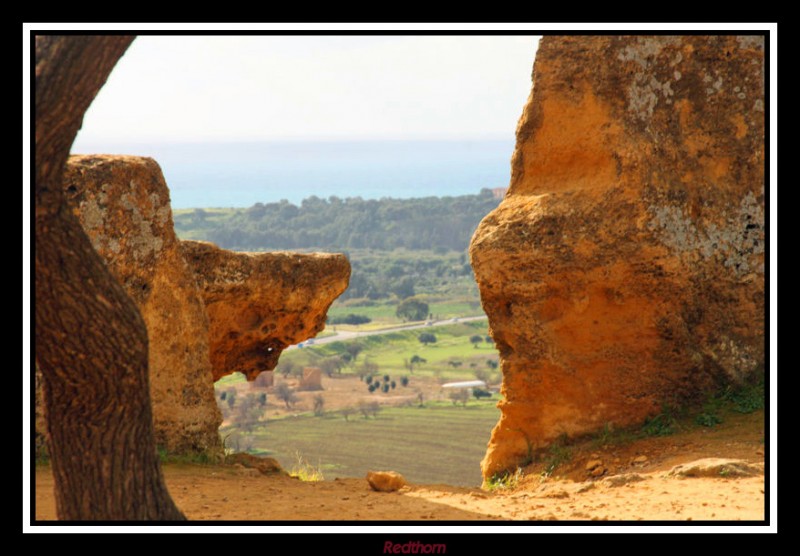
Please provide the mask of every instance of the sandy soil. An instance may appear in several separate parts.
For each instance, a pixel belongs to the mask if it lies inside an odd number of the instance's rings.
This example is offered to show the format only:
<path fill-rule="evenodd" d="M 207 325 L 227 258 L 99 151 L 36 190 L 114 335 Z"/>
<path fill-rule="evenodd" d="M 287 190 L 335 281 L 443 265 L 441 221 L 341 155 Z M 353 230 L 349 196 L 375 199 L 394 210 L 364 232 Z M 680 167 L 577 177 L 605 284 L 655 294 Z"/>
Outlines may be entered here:
<path fill-rule="evenodd" d="M 166 465 L 165 474 L 170 492 L 190 520 L 400 520 L 427 521 L 454 520 L 760 520 L 764 518 L 764 476 L 757 471 L 764 464 L 763 413 L 731 416 L 722 426 L 638 441 L 619 446 L 598 447 L 590 442 L 573 448 L 571 460 L 556 471 L 556 477 L 542 478 L 540 466 L 530 466 L 512 488 L 490 491 L 441 485 L 412 485 L 392 494 L 372 492 L 364 479 L 340 479 L 310 483 L 279 475 L 263 475 L 256 470 L 239 465 L 229 466 Z M 748 477 L 717 470 L 712 477 L 686 478 L 668 474 L 673 467 L 705 458 L 729 458 L 748 462 L 757 474 Z M 49 467 L 37 467 L 35 488 L 36 516 L 39 520 L 56 520 L 52 476 Z"/>

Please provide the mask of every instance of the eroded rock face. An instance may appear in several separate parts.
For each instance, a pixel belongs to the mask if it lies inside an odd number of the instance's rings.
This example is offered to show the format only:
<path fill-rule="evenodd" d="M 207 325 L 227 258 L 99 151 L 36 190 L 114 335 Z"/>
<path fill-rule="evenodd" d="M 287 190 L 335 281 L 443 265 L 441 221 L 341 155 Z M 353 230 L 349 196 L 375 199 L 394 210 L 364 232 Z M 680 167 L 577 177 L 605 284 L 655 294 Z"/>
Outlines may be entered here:
<path fill-rule="evenodd" d="M 132 156 L 83 155 L 69 157 L 64 183 L 65 192 L 93 245 L 137 304 L 146 324 L 149 340 L 149 372 L 151 397 L 157 444 L 170 452 L 215 451 L 221 448 L 218 432 L 221 416 L 215 401 L 208 343 L 208 320 L 204 305 L 191 270 L 184 260 L 173 226 L 169 193 L 158 164 L 152 159 Z"/>
<path fill-rule="evenodd" d="M 482 467 L 485 477 L 516 466 L 558 436 L 587 434 L 609 423 L 619 426 L 638 424 L 665 404 L 678 404 L 702 395 L 722 381 L 739 381 L 764 367 L 764 43 L 757 37 L 692 37 L 544 37 L 534 64 L 534 87 L 518 126 L 509 192 L 500 206 L 483 220 L 472 240 L 470 255 L 491 329 L 501 356 L 504 376 L 501 420 L 494 430 Z"/>
<path fill-rule="evenodd" d="M 349 282 L 350 266 L 345 256 L 338 254 L 249 253 L 225 251 L 208 242 L 182 241 L 181 246 L 185 258 L 193 269 L 203 296 L 210 322 L 209 342 L 214 381 L 233 372 L 240 372 L 253 381 L 260 372 L 274 369 L 281 352 L 287 347 L 313 337 L 324 328 L 327 311 L 333 301 L 346 289 Z"/>

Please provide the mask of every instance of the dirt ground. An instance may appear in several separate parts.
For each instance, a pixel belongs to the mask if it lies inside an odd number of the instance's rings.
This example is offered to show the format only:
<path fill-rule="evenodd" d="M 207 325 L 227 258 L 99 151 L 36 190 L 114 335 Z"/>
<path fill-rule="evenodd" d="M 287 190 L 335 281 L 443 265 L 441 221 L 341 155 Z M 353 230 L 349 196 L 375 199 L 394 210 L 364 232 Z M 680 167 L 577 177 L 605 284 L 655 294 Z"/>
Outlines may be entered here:
<path fill-rule="evenodd" d="M 311 483 L 280 475 L 263 475 L 256 469 L 238 466 L 165 465 L 166 484 L 178 505 L 190 520 L 409 520 L 423 522 L 447 520 L 608 520 L 612 521 L 665 520 L 764 520 L 764 442 L 763 411 L 748 415 L 733 415 L 718 427 L 691 430 L 669 436 L 649 438 L 620 445 L 597 446 L 595 441 L 572 447 L 571 458 L 546 479 L 541 476 L 542 465 L 530 466 L 513 486 L 491 491 L 442 485 L 411 485 L 393 493 L 372 492 L 364 479 L 339 479 Z M 37 467 L 35 488 L 36 520 L 56 520 L 52 475 L 48 466 Z M 675 467 L 706 458 L 725 458 L 746 462 L 750 467 L 726 466 L 712 469 L 710 477 L 683 477 L 670 473 Z"/>

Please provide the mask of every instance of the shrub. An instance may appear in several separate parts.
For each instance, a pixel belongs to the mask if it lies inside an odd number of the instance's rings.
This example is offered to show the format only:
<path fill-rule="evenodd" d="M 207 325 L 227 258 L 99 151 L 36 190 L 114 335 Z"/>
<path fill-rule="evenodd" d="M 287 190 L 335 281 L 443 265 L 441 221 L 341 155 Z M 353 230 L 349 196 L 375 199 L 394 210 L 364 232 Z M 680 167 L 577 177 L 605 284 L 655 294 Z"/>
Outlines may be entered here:
<path fill-rule="evenodd" d="M 293 362 L 286 360 L 288 361 L 284 361 L 278 366 L 277 371 L 281 373 L 284 378 L 288 377 L 292 372 L 295 366 Z"/>
<path fill-rule="evenodd" d="M 403 387 L 407 387 L 409 383 L 409 379 L 407 376 L 403 376 L 400 380 L 401 384 Z"/>
<path fill-rule="evenodd" d="M 320 394 L 313 397 L 313 410 L 315 416 L 322 416 L 324 413 L 324 406 L 325 402 L 324 397 Z"/>
<path fill-rule="evenodd" d="M 476 399 L 487 398 L 491 398 L 492 396 L 491 392 L 478 388 L 474 388 L 473 391 L 473 395 Z"/>
<path fill-rule="evenodd" d="M 433 343 L 436 343 L 437 339 L 435 335 L 431 333 L 425 333 L 419 334 L 418 340 L 425 345 Z"/>
<path fill-rule="evenodd" d="M 659 414 L 647 419 L 642 427 L 642 433 L 646 436 L 667 436 L 673 434 L 677 423 L 671 409 L 664 407 Z"/>
<path fill-rule="evenodd" d="M 409 297 L 399 304 L 396 310 L 396 315 L 405 320 L 417 321 L 425 319 L 429 312 L 429 306 L 425 302 L 413 297 Z"/>
<path fill-rule="evenodd" d="M 330 317 L 327 322 L 332 325 L 342 324 L 355 325 L 368 324 L 372 319 L 364 315 L 352 314 L 352 313 L 344 316 Z"/>
<path fill-rule="evenodd" d="M 356 411 L 352 408 L 350 407 L 346 407 L 341 410 L 342 417 L 343 416 L 346 421 L 349 421 L 349 416 L 353 414 Z"/>
<path fill-rule="evenodd" d="M 275 389 L 275 394 L 279 399 L 285 403 L 287 409 L 291 409 L 296 402 L 297 401 L 297 397 L 293 389 L 292 389 L 285 383 L 280 383 Z"/>
<path fill-rule="evenodd" d="M 465 407 L 469 398 L 469 390 L 463 388 L 454 390 L 449 393 L 449 397 L 453 402 L 454 406 L 460 403 Z"/>

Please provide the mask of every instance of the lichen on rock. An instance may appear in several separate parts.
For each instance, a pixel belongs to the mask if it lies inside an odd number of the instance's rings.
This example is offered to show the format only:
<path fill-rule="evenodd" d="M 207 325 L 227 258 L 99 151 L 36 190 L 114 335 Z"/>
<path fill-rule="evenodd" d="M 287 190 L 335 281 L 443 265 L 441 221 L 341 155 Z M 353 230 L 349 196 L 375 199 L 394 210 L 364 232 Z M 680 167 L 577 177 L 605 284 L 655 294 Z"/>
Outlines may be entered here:
<path fill-rule="evenodd" d="M 215 401 L 208 344 L 208 318 L 193 275 L 182 255 L 172 222 L 169 192 L 158 164 L 150 158 L 116 155 L 78 155 L 69 157 L 64 182 L 65 194 L 95 248 L 136 303 L 147 327 L 149 342 L 149 382 L 157 445 L 171 453 L 201 452 L 214 453 L 221 450 L 218 428 L 221 422 L 221 415 Z"/>
<path fill-rule="evenodd" d="M 509 191 L 498 208 L 485 217 L 473 236 L 469 254 L 503 366 L 502 416 L 494 430 L 482 466 L 485 478 L 512 468 L 561 435 L 579 436 L 613 423 L 616 427 L 638 424 L 665 404 L 681 404 L 700 397 L 721 383 L 741 381 L 764 366 L 764 182 L 763 43 L 756 38 L 727 36 L 629 37 L 548 37 L 541 40 L 534 67 L 533 89 L 519 122 Z"/>

